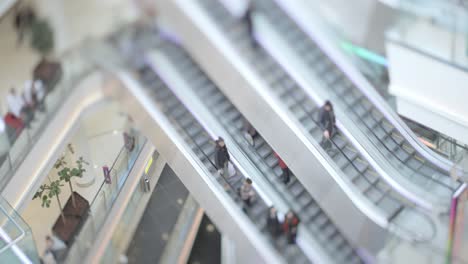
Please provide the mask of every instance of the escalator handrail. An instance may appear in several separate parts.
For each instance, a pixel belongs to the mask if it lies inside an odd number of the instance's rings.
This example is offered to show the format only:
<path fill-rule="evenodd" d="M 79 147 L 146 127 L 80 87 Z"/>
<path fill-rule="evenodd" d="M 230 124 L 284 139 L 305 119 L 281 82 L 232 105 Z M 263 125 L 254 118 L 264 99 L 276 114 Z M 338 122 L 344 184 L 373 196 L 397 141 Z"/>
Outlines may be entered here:
<path fill-rule="evenodd" d="M 404 185 L 397 181 L 388 173 L 386 169 L 389 169 L 395 173 L 399 173 L 393 167 L 389 167 L 384 169 L 378 165 L 374 166 L 376 162 L 375 160 L 360 143 L 363 138 L 358 139 L 355 135 L 351 136 L 351 133 L 346 126 L 342 125 L 339 121 L 337 124 L 346 135 L 351 142 L 367 160 L 387 183 L 403 197 L 409 201 L 422 207 L 430 211 L 433 209 L 432 203 L 420 198 L 411 191 Z M 310 77 L 310 75 L 305 76 L 296 69 L 292 70 L 292 68 L 282 64 L 283 67 L 296 84 L 302 87 L 304 91 L 311 100 L 317 104 L 323 103 L 323 99 L 310 89 L 304 89 L 310 85 L 308 85 L 308 81 L 304 78 Z M 279 49 L 272 45 L 279 45 L 278 43 L 282 43 L 283 41 L 279 39 L 272 40 L 272 38 L 279 38 L 279 35 L 269 35 L 267 38 L 262 35 L 256 34 L 257 41 L 270 53 L 279 54 Z M 345 114 L 339 119 L 346 120 L 349 126 L 355 123 L 347 119 Z M 407 179 L 402 178 L 400 181 L 407 182 Z M 259 18 L 259 22 L 267 19 Z M 277 56 L 274 60 L 279 62 Z M 288 51 L 283 50 L 281 54 Z M 381 162 L 383 159 L 381 156 Z M 287 44 L 280 44 L 285 45 Z"/>
<path fill-rule="evenodd" d="M 170 140 L 171 138 L 175 145 L 184 156 L 188 157 L 189 161 L 199 173 L 205 175 L 204 180 L 210 187 L 208 188 L 214 188 L 213 192 L 218 198 L 225 208 L 227 205 L 230 209 L 235 209 L 230 211 L 236 221 L 241 221 L 239 227 L 245 230 L 246 234 L 261 234 L 256 225 L 251 220 L 248 215 L 246 215 L 235 201 L 232 196 L 228 194 L 216 179 L 212 177 L 212 173 L 208 170 L 206 166 L 194 152 L 173 125 L 178 123 L 172 123 L 162 111 L 159 105 L 154 103 L 154 100 L 149 98 L 149 94 L 141 88 L 150 88 L 145 85 L 140 84 L 132 75 L 131 73 L 124 69 L 114 67 L 113 65 L 106 65 L 106 68 L 112 72 L 123 85 L 125 91 L 124 95 L 128 94 L 135 98 L 148 113 L 154 123 L 155 121 Z M 255 244 L 262 244 L 257 246 L 262 249 L 260 254 L 265 258 L 270 260 L 271 263 L 286 263 L 274 248 L 268 240 L 262 236 L 254 235 L 246 235 L 249 240 Z M 114 93 L 113 96 L 120 96 Z M 125 100 L 124 97 L 118 100 Z"/>
<path fill-rule="evenodd" d="M 266 98 L 267 101 L 276 102 L 270 105 L 281 118 L 307 147 L 312 152 L 323 152 L 313 143 L 314 141 L 306 131 L 303 131 L 302 126 L 296 122 L 294 117 L 292 117 L 288 110 L 283 108 L 282 104 L 270 91 L 267 84 L 257 74 L 250 71 L 251 66 L 247 64 L 244 60 L 238 58 L 238 50 L 228 39 L 222 36 L 223 32 L 210 18 L 206 17 L 203 8 L 193 1 L 183 2 L 177 4 L 187 12 L 195 12 L 200 15 L 191 17 L 195 22 L 201 24 L 205 35 L 206 33 L 214 40 L 212 44 L 222 50 L 234 66 L 240 69 L 242 75 L 253 85 L 261 97 Z M 349 183 L 329 157 L 323 153 L 317 156 L 320 162 L 324 162 L 329 164 L 326 169 L 334 180 L 359 209 L 363 214 L 383 228 L 387 228 L 389 223 L 383 216 L 382 211 L 356 190 L 356 188 Z"/>
<path fill-rule="evenodd" d="M 235 139 L 241 137 L 240 135 L 235 133 L 230 129 L 227 128 L 228 124 L 216 114 L 213 114 L 214 118 L 219 122 L 224 129 L 230 136 L 238 147 L 242 148 L 248 157 L 248 153 L 253 153 L 257 156 L 258 160 L 263 164 L 267 171 L 273 175 L 277 175 L 274 171 L 266 162 L 262 157 L 260 157 L 257 151 L 253 146 L 239 143 L 239 141 Z M 254 162 L 249 158 L 252 164 L 257 170 L 263 174 L 262 169 Z M 236 109 L 235 110 L 244 121 L 245 119 L 240 112 Z M 204 78 L 209 81 L 212 85 L 216 86 L 209 78 L 205 76 Z M 228 100 L 223 93 L 219 91 L 219 94 L 223 96 L 226 101 Z M 193 67 L 197 67 L 197 69 L 203 72 L 198 65 L 193 65 Z M 271 182 L 270 177 L 264 177 L 268 179 L 267 180 Z M 266 141 L 264 142 L 271 148 Z M 244 149 L 249 148 L 248 152 Z M 281 195 L 281 191 L 277 194 Z M 247 147 L 240 147 L 246 145 Z M 260 137 L 262 135 L 257 135 Z M 291 208 L 293 206 L 288 206 Z M 324 213 L 322 209 L 320 210 Z M 237 130 L 237 128 L 233 128 Z M 196 99 L 199 100 L 201 99 Z M 240 132 L 242 131 L 237 131 Z"/>
<path fill-rule="evenodd" d="M 173 125 L 177 128 L 176 130 L 182 131 L 187 139 L 192 143 L 195 147 L 207 160 L 216 170 L 220 170 L 219 169 L 216 165 L 211 159 L 203 150 L 203 149 L 190 135 L 188 131 L 179 124 L 177 120 L 176 120 L 172 117 L 166 114 L 165 113 L 166 118 L 170 120 Z M 241 200 L 239 195 L 234 186 L 230 183 L 221 175 L 216 179 L 221 178 L 223 182 L 223 183 L 227 184 L 231 190 L 232 190 L 235 195 L 234 199 L 236 202 Z M 205 132 L 207 131 L 203 130 L 201 133 L 205 134 L 207 137 L 211 139 L 210 135 Z M 165 109 L 161 109 L 162 112 L 165 112 Z M 159 105 L 160 109 L 161 108 L 163 107 Z M 199 125 L 203 128 L 204 129 L 203 126 Z M 195 117 L 194 120 L 196 121 Z"/>
<path fill-rule="evenodd" d="M 434 237 L 436 233 L 436 230 L 432 219 L 428 218 L 426 214 L 422 213 L 419 209 L 411 205 L 411 208 L 425 217 L 428 221 L 431 227 L 430 235 L 424 236 L 418 234 L 408 235 L 409 230 L 405 230 L 405 229 L 392 222 L 391 224 L 387 218 L 384 226 L 381 227 L 387 228 L 393 233 L 406 240 L 411 241 L 424 242 L 428 241 Z M 331 164 L 335 171 L 339 174 L 343 173 L 340 168 L 337 167 L 333 160 L 331 160 Z M 276 101 L 274 97 L 266 96 L 266 98 L 270 98 L 269 102 L 270 101 Z M 374 207 L 381 212 L 381 209 L 377 207 L 372 203 L 368 202 Z M 397 216 L 393 215 L 389 217 L 393 220 Z M 326 157 L 322 152 L 322 156 L 327 160 L 328 156 Z M 365 197 L 359 199 L 369 200 Z M 287 110 L 288 116 L 292 115 Z M 304 110 L 305 114 L 309 112 Z M 358 192 L 360 194 L 357 196 L 364 196 Z M 343 180 L 343 176 L 338 176 L 342 178 Z M 381 226 L 381 222 L 376 222 L 380 224 Z M 344 157 L 348 158 L 345 154 Z M 316 122 L 313 118 L 311 119 Z M 260 81 L 263 83 L 265 82 Z M 332 143 L 335 144 L 335 142 Z"/>
<path fill-rule="evenodd" d="M 285 0 L 274 0 L 296 23 L 318 46 L 354 84 L 360 91 L 364 93 L 373 104 L 395 127 L 422 156 L 426 158 L 445 171 L 449 171 L 453 165 L 451 161 L 434 153 L 418 139 L 416 135 L 411 130 L 391 108 L 379 94 L 375 90 L 372 86 L 352 64 L 349 60 L 336 46 L 323 31 L 319 27 L 325 27 L 322 22 L 315 17 L 308 14 L 306 19 L 305 14 L 297 4 L 291 4 L 295 1 Z M 312 19 L 315 23 L 312 24 Z"/>
<path fill-rule="evenodd" d="M 388 152 L 393 154 L 399 161 L 403 163 L 403 160 L 402 160 L 385 144 L 381 141 L 379 137 L 376 133 L 375 130 L 370 127 L 366 122 L 362 122 L 368 130 L 378 141 L 382 143 L 382 145 Z M 433 179 L 429 176 L 425 174 L 421 173 L 419 174 L 432 181 L 436 182 L 441 186 L 448 189 L 454 193 L 457 188 L 452 188 L 452 187 L 437 179 Z M 346 102 L 343 103 L 346 105 L 347 109 L 351 109 L 352 112 L 358 117 L 360 117 L 355 108 L 350 105 Z M 375 119 L 370 110 L 366 115 L 369 115 L 375 122 L 380 124 L 381 122 Z M 396 142 L 394 138 L 390 136 L 389 132 L 389 136 L 394 143 L 400 147 L 403 147 L 403 145 Z M 327 83 L 327 85 L 330 85 L 340 80 L 341 80 L 341 76 L 338 76 L 338 78 L 334 79 L 332 83 Z M 411 167 L 407 166 L 409 169 L 418 174 L 417 170 Z M 358 102 L 367 97 L 363 96 L 365 97 L 358 97 Z M 324 69 L 324 71 L 329 70 L 329 65 L 326 66 L 328 67 Z M 421 164 L 426 165 L 427 165 L 426 160 Z M 440 170 L 438 166 L 433 169 Z M 338 95 L 332 95 L 336 97 Z M 448 178 L 448 175 L 444 175 L 447 176 Z M 379 149 L 378 146 L 377 149 Z"/>

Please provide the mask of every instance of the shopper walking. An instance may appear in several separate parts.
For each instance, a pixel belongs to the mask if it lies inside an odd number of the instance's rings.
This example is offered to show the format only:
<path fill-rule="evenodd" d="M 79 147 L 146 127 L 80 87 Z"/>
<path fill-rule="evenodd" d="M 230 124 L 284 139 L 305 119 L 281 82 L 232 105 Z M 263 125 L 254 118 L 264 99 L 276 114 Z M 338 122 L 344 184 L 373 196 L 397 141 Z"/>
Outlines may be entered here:
<path fill-rule="evenodd" d="M 288 184 L 290 181 L 290 171 L 287 165 L 286 164 L 276 152 L 274 152 L 274 154 L 278 161 L 278 165 L 279 165 L 282 171 L 281 180 L 282 178 L 283 183 Z"/>
<path fill-rule="evenodd" d="M 240 195 L 243 202 L 249 207 L 251 206 L 254 201 L 255 201 L 256 195 L 255 191 L 252 185 L 252 181 L 250 178 L 246 178 L 243 184 L 240 189 Z"/>
<path fill-rule="evenodd" d="M 215 164 L 218 170 L 219 174 L 223 176 L 223 177 L 227 177 L 229 173 L 228 172 L 228 167 L 230 160 L 230 156 L 229 154 L 223 138 L 219 137 L 215 142 L 216 143 L 215 154 Z"/>
<path fill-rule="evenodd" d="M 273 238 L 277 238 L 280 235 L 281 231 L 281 225 L 279 220 L 278 217 L 276 208 L 272 207 L 271 206 L 268 212 L 266 226 L 267 224 L 267 229 L 270 234 Z"/>
<path fill-rule="evenodd" d="M 290 210 L 286 215 L 283 224 L 283 229 L 284 233 L 286 236 L 289 244 L 295 244 L 296 240 L 298 224 L 299 224 L 299 220 L 295 214 Z"/>
<path fill-rule="evenodd" d="M 326 150 L 330 149 L 332 147 L 331 140 L 331 139 L 336 131 L 336 121 L 333 106 L 330 101 L 327 100 L 323 106 L 321 108 L 319 112 L 319 125 L 323 132 L 323 135 L 321 143 L 320 143 L 322 147 Z"/>

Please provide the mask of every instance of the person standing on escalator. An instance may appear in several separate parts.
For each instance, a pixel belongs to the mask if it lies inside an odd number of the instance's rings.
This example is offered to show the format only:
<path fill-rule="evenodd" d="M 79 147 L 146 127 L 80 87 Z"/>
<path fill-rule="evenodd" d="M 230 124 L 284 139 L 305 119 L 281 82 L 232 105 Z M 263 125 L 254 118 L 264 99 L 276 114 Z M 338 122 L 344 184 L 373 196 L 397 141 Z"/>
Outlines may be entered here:
<path fill-rule="evenodd" d="M 289 245 L 290 244 L 295 244 L 297 235 L 298 227 L 300 221 L 293 211 L 290 210 L 286 215 L 283 224 L 283 231 L 286 236 Z"/>
<path fill-rule="evenodd" d="M 324 149 L 328 151 L 332 147 L 331 140 L 334 135 L 336 132 L 336 120 L 333 108 L 333 106 L 330 101 L 327 100 L 323 106 L 321 108 L 319 112 L 319 125 L 323 132 L 323 135 L 322 140 L 320 144 Z"/>
<path fill-rule="evenodd" d="M 290 180 L 290 171 L 287 165 L 286 164 L 276 152 L 274 152 L 274 156 L 277 158 L 279 167 L 281 168 L 282 172 L 281 178 L 284 184 L 288 184 Z"/>
<path fill-rule="evenodd" d="M 252 0 L 248 1 L 244 15 L 243 20 L 246 21 L 248 33 L 250 38 L 251 38 L 252 42 L 254 48 L 257 48 L 258 45 L 255 39 L 254 34 L 254 21 L 255 9 L 254 2 L 255 1 Z"/>
<path fill-rule="evenodd" d="M 229 162 L 230 160 L 230 156 L 229 154 L 223 138 L 219 137 L 215 142 L 216 143 L 215 154 L 215 164 L 218 170 L 219 174 L 225 177 L 229 176 L 228 169 Z"/>
<path fill-rule="evenodd" d="M 254 140 L 255 138 L 258 134 L 255 128 L 246 120 L 244 120 L 244 125 L 243 123 L 244 129 L 243 127 L 244 133 L 244 137 L 251 146 L 255 146 L 255 142 Z"/>
<path fill-rule="evenodd" d="M 266 223 L 267 229 L 270 234 L 273 238 L 277 238 L 281 233 L 281 224 L 278 218 L 277 212 L 276 208 L 272 206 L 273 207 L 270 207 L 267 215 L 267 219 Z"/>
<path fill-rule="evenodd" d="M 247 207 L 251 207 L 256 197 L 256 193 L 254 189 L 252 184 L 253 184 L 252 180 L 250 178 L 246 178 L 239 190 L 239 193 L 242 200 Z"/>

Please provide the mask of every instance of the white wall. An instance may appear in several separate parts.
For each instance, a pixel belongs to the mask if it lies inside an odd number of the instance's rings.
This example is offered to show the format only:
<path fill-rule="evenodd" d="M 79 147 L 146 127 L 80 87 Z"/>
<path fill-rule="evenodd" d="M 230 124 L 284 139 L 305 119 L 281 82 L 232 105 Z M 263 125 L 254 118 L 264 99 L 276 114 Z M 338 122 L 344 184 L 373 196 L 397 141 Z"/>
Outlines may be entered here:
<path fill-rule="evenodd" d="M 397 107 L 399 114 L 407 117 L 454 138 L 468 145 L 468 72 L 432 58 L 416 52 L 407 48 L 391 42 L 387 42 L 387 53 L 389 61 L 390 81 L 391 79 L 390 92 L 397 97 Z"/>

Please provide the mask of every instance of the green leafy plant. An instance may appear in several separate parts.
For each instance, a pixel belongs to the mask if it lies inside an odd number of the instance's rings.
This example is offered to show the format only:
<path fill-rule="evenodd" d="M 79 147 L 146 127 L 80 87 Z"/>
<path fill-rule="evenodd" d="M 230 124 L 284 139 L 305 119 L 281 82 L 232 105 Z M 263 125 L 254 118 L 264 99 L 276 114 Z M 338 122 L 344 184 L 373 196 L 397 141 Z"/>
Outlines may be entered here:
<path fill-rule="evenodd" d="M 38 18 L 33 21 L 30 27 L 31 35 L 31 47 L 36 50 L 42 55 L 45 56 L 49 54 L 53 50 L 54 46 L 54 33 L 52 28 L 47 20 Z"/>
<path fill-rule="evenodd" d="M 54 168 L 58 170 L 58 175 L 60 180 L 68 183 L 71 192 L 72 202 L 73 205 L 76 209 L 76 204 L 73 187 L 72 183 L 72 179 L 75 177 L 81 178 L 86 170 L 83 165 L 90 165 L 84 158 L 80 156 L 75 162 L 75 166 L 72 167 L 68 165 L 65 159 L 65 156 L 61 156 L 55 163 Z M 70 153 L 74 154 L 73 146 L 69 143 L 68 148 Z"/>
<path fill-rule="evenodd" d="M 86 169 L 83 167 L 90 164 L 82 158 L 84 157 L 79 157 L 75 162 L 75 166 L 68 166 L 66 159 L 66 153 L 58 159 L 54 165 L 54 168 L 58 170 L 57 173 L 60 178 L 56 180 L 49 183 L 51 184 L 45 184 L 41 185 L 38 191 L 34 195 L 33 199 L 41 199 L 42 204 L 40 205 L 43 207 L 49 208 L 51 204 L 53 196 L 55 196 L 60 209 L 61 217 L 65 224 L 66 220 L 63 210 L 62 204 L 59 198 L 61 191 L 61 187 L 64 186 L 63 182 L 67 182 L 71 192 L 72 204 L 76 209 L 76 203 L 73 188 L 72 181 L 73 177 L 82 177 Z M 68 143 L 67 147 L 68 153 L 74 154 L 74 150 L 72 145 Z"/>
<path fill-rule="evenodd" d="M 33 198 L 34 199 L 41 199 L 42 203 L 41 206 L 44 207 L 48 208 L 50 207 L 52 198 L 55 196 L 60 210 L 62 220 L 65 224 L 66 220 L 64 213 L 63 214 L 63 209 L 59 196 L 61 192 L 61 187 L 63 187 L 63 185 L 60 180 L 57 180 L 50 182 L 50 184 L 45 184 L 41 185 L 39 189 L 35 194 Z"/>

